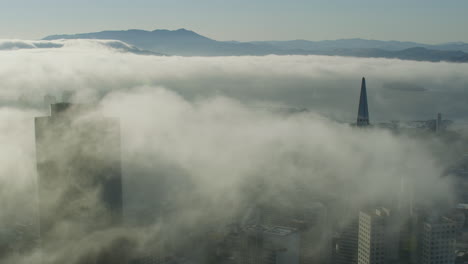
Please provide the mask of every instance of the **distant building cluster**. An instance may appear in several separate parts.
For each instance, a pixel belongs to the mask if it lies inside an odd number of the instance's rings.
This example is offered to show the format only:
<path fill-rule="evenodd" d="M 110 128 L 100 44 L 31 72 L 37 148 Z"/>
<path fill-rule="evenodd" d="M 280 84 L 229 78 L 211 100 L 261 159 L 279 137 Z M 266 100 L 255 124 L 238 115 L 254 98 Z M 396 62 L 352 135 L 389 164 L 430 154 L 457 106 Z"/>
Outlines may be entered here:
<path fill-rule="evenodd" d="M 354 211 L 346 200 L 336 200 L 318 197 L 306 204 L 296 205 L 292 207 L 264 201 L 251 206 L 240 219 L 226 227 L 222 235 L 207 235 L 204 263 L 231 264 L 434 264 L 455 264 L 468 263 L 468 205 L 463 203 L 444 211 L 413 205 L 409 194 L 413 186 L 407 184 L 395 203 L 375 204 L 371 201 L 364 207 Z M 19 254 L 27 248 L 44 245 L 44 242 L 52 240 L 66 243 L 83 239 L 90 233 L 113 227 L 121 227 L 123 215 L 123 193 L 120 136 L 120 126 L 118 120 L 102 116 L 97 109 L 87 105 L 72 104 L 67 102 L 57 103 L 55 97 L 48 96 L 44 99 L 50 107 L 50 115 L 36 118 L 35 123 L 38 182 L 39 218 L 39 236 L 32 236 L 31 224 L 19 224 L 14 231 L 7 234 L 1 230 L 0 251 L 13 251 Z M 103 257 L 89 259 L 94 264 L 179 264 L 200 263 L 175 250 L 158 250 L 156 245 L 154 252 L 146 252 L 126 258 L 115 259 Z M 380 123 L 378 127 L 398 131 L 415 128 L 440 133 L 451 123 L 439 114 L 435 120 L 423 121 Z M 361 128 L 372 126 L 369 116 L 366 81 L 363 77 L 361 87 L 356 127 Z M 466 168 L 457 171 L 466 174 Z"/>

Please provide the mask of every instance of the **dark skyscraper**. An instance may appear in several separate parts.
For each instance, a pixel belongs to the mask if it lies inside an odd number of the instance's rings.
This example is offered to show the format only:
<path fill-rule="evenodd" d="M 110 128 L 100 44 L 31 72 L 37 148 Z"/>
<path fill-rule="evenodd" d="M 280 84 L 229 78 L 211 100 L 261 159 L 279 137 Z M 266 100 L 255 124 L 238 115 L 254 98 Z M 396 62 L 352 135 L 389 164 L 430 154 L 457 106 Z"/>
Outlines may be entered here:
<path fill-rule="evenodd" d="M 357 126 L 367 126 L 370 124 L 369 121 L 369 115 L 367 97 L 366 84 L 364 76 L 362 79 L 362 83 L 361 88 L 359 105 L 357 121 Z"/>
<path fill-rule="evenodd" d="M 35 118 L 36 152 L 38 179 L 38 188 L 40 219 L 40 233 L 42 241 L 53 241 L 80 239 L 93 232 L 118 225 L 122 220 L 122 186 L 120 148 L 120 129 L 119 122 L 113 119 L 104 117 L 92 110 L 89 106 L 66 103 L 51 104 L 51 116 Z"/>

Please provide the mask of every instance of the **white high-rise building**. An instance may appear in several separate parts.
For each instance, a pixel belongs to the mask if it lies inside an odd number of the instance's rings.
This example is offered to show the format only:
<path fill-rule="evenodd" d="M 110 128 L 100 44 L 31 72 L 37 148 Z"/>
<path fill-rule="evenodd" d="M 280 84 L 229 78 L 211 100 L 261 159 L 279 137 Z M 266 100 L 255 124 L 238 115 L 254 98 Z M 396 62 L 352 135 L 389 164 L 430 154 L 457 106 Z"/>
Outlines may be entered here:
<path fill-rule="evenodd" d="M 331 256 L 331 228 L 328 215 L 327 207 L 323 204 L 319 202 L 316 202 L 302 208 L 302 215 L 298 219 L 302 226 L 297 224 L 297 227 L 300 231 L 300 235 L 301 241 L 300 246 L 301 250 L 301 263 L 307 264 L 311 263 L 318 264 L 324 264 L 329 263 Z"/>
<path fill-rule="evenodd" d="M 423 222 L 419 239 L 419 246 L 420 254 L 419 263 L 424 264 L 453 264 L 455 260 L 455 242 L 457 223 L 454 221 L 446 217 L 433 216 Z"/>
<path fill-rule="evenodd" d="M 276 226 L 265 226 L 254 226 L 246 227 L 247 239 L 244 248 L 244 259 L 242 263 L 263 264 L 299 264 L 300 258 L 300 235 L 295 228 Z"/>
<path fill-rule="evenodd" d="M 398 258 L 398 232 L 394 228 L 395 226 L 389 210 L 385 208 L 379 208 L 371 211 L 361 211 L 359 215 L 358 247 L 358 264 L 383 264 L 388 263 Z"/>

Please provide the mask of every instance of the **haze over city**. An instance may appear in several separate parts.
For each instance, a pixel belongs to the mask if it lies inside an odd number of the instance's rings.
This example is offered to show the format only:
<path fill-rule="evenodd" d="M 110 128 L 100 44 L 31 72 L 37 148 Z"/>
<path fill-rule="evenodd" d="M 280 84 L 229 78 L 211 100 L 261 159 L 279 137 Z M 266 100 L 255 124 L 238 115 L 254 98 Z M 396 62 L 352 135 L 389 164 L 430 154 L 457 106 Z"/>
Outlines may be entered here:
<path fill-rule="evenodd" d="M 7 1 L 0 14 L 0 44 L 0 263 L 17 264 L 216 264 L 443 264 L 468 263 L 468 72 L 467 3 L 463 1 L 281 1 L 98 1 L 44 1 Z"/>

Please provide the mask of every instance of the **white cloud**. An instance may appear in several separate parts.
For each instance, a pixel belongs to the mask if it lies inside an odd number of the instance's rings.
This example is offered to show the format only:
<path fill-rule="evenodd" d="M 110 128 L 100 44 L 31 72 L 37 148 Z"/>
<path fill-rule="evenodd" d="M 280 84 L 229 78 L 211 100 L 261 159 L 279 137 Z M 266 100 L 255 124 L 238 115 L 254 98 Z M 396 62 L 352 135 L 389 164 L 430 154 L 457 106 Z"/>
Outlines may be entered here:
<path fill-rule="evenodd" d="M 144 56 L 119 52 L 108 41 L 88 40 L 62 40 L 49 43 L 62 44 L 62 48 L 0 51 L 0 93 L 2 100 L 11 103 L 20 98 L 39 104 L 43 94 L 47 92 L 58 95 L 64 90 L 77 91 L 79 100 L 88 100 L 113 90 L 128 89 L 143 85 L 161 85 L 178 92 L 187 98 L 210 96 L 216 94 L 233 97 L 245 102 L 293 107 L 304 107 L 342 121 L 351 121 L 355 119 L 361 76 L 367 77 L 371 119 L 381 121 L 393 119 L 428 119 L 440 111 L 452 118 L 464 118 L 464 113 L 468 110 L 462 96 L 468 88 L 468 81 L 466 75 L 468 64 L 419 62 L 384 59 L 370 59 L 343 57 L 318 56 L 211 57 Z M 23 45 L 38 45 L 27 41 Z M 411 90 L 416 85 L 420 90 Z"/>
<path fill-rule="evenodd" d="M 449 178 L 439 178 L 445 166 L 433 153 L 431 147 L 423 141 L 377 129 L 358 129 L 329 119 L 354 121 L 361 75 L 368 77 L 371 117 L 391 117 L 426 118 L 439 110 L 461 116 L 466 109 L 460 94 L 464 94 L 467 82 L 465 74 L 468 64 L 433 63 L 378 59 L 364 59 L 317 56 L 206 57 L 179 57 L 143 56 L 118 52 L 93 41 L 57 41 L 64 47 L 53 49 L 30 49 L 0 51 L 0 99 L 10 107 L 0 109 L 1 149 L 0 178 L 3 186 L 16 186 L 8 191 L 2 190 L 2 200 L 10 210 L 2 212 L 2 217 L 7 220 L 16 210 L 15 198 L 35 184 L 33 118 L 42 109 L 42 97 L 46 94 L 60 95 L 64 91 L 75 92 L 74 100 L 80 102 L 96 102 L 107 115 L 117 117 L 121 120 L 126 210 L 127 218 L 146 211 L 149 223 L 153 215 L 148 210 L 156 208 L 163 201 L 169 203 L 173 210 L 164 226 L 173 237 L 180 237 L 183 231 L 201 232 L 215 224 L 226 223 L 243 212 L 246 203 L 252 199 L 288 202 L 301 201 L 333 196 L 344 198 L 357 208 L 370 200 L 386 202 L 396 200 L 401 189 L 401 179 L 415 183 L 414 196 L 421 202 L 449 201 L 453 198 Z M 120 231 L 110 230 L 103 234 L 89 234 L 105 249 L 117 237 L 142 238 L 138 235 L 128 235 L 128 230 Z M 54 247 L 50 255 L 57 260 L 66 255 L 79 263 L 89 248 L 83 247 L 69 256 L 68 245 Z M 405 87 L 386 90 L 382 84 L 396 81 L 400 83 L 416 83 L 428 90 L 423 92 L 405 91 Z M 288 114 L 271 111 L 271 106 L 308 107 L 309 112 Z M 145 233 L 152 234 L 159 232 L 157 228 Z M 185 244 L 179 239 L 177 245 Z"/>

